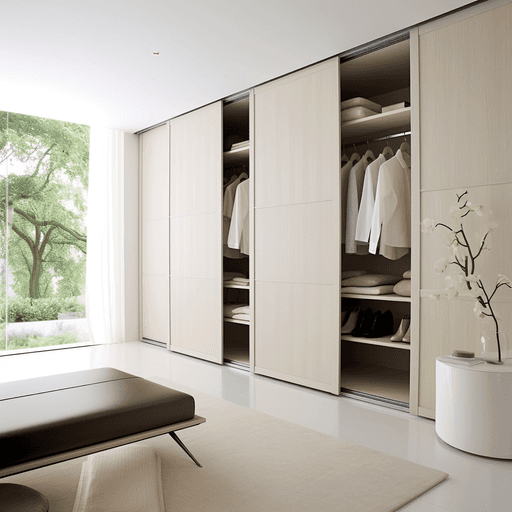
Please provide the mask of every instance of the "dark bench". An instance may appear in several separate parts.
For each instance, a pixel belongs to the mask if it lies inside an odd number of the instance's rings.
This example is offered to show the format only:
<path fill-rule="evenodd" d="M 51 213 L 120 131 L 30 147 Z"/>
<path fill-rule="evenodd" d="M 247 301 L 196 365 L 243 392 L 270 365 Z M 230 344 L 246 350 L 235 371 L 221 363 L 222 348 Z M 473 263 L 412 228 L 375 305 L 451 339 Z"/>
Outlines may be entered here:
<path fill-rule="evenodd" d="M 192 396 L 112 368 L 95 369 L 18 381 L 0 384 L 0 477 L 18 473 L 164 434 L 170 434 L 195 462 L 200 465 L 175 434 L 176 431 L 203 423 L 205 419 L 195 414 L 195 402 Z"/>

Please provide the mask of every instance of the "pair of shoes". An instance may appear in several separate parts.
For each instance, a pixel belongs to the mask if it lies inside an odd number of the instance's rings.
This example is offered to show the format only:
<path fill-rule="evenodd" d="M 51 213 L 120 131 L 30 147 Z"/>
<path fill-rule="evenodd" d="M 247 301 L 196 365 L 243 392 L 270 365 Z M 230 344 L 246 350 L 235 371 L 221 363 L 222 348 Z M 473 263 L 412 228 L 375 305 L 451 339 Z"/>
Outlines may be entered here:
<path fill-rule="evenodd" d="M 399 342 L 403 342 L 410 343 L 410 319 L 408 315 L 407 317 L 403 318 L 400 324 L 398 331 L 391 337 L 391 341 Z"/>
<path fill-rule="evenodd" d="M 344 314 L 345 322 L 342 321 L 342 327 L 340 333 L 343 334 L 350 334 L 354 329 L 357 326 L 360 315 L 361 312 L 359 308 L 354 308 L 356 309 L 349 310 L 345 316 Z"/>
<path fill-rule="evenodd" d="M 393 330 L 393 318 L 392 314 L 389 310 L 384 313 L 380 311 L 374 313 L 371 309 L 367 309 L 363 312 L 360 312 L 354 327 L 350 332 L 349 329 L 352 326 L 348 326 L 342 330 L 342 334 L 350 334 L 355 337 L 378 338 L 392 334 Z"/>

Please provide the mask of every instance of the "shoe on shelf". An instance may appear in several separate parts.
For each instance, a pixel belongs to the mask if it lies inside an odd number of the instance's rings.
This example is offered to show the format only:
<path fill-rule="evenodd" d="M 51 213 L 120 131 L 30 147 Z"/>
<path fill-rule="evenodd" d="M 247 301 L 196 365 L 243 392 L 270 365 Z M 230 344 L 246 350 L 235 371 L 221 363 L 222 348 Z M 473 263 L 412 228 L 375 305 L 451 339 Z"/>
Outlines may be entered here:
<path fill-rule="evenodd" d="M 357 325 L 359 318 L 361 315 L 361 311 L 357 308 L 356 308 L 349 313 L 348 318 L 345 323 L 342 327 L 340 333 L 343 334 L 349 334 L 354 330 Z"/>
<path fill-rule="evenodd" d="M 374 313 L 372 322 L 362 335 L 362 336 L 367 338 L 371 338 L 374 336 L 373 334 L 381 323 L 382 321 L 382 314 L 380 310 L 379 310 Z"/>
<path fill-rule="evenodd" d="M 401 341 L 406 343 L 410 343 L 410 324 L 406 332 Z"/>
<path fill-rule="evenodd" d="M 378 338 L 386 336 L 393 334 L 393 316 L 390 310 L 387 310 L 381 315 L 372 332 L 371 335 L 372 338 Z"/>
<path fill-rule="evenodd" d="M 391 337 L 391 341 L 397 342 L 401 342 L 409 329 L 410 321 L 408 318 L 403 318 L 401 321 L 398 331 Z"/>
<path fill-rule="evenodd" d="M 350 335 L 358 337 L 363 337 L 366 332 L 370 331 L 373 324 L 374 319 L 374 315 L 371 309 L 366 309 L 360 317 L 359 321 L 356 327 Z"/>

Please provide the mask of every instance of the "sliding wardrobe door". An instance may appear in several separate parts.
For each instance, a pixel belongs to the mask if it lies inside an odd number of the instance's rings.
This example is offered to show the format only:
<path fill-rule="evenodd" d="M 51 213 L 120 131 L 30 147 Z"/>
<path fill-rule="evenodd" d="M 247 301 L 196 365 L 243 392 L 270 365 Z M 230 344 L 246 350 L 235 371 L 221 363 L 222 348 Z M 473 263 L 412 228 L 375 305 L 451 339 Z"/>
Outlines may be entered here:
<path fill-rule="evenodd" d="M 222 345 L 222 174 L 222 103 L 218 102 L 171 121 L 170 146 L 171 175 L 170 197 L 170 273 L 171 350 L 218 363 L 223 362 Z"/>
<path fill-rule="evenodd" d="M 340 268 L 340 213 L 339 194 L 340 144 L 339 115 L 339 59 L 332 59 L 255 89 L 255 194 L 254 198 L 255 248 L 255 372 L 339 395 L 340 365 L 339 314 Z"/>
<path fill-rule="evenodd" d="M 512 275 L 510 224 L 512 220 L 512 177 L 510 162 L 510 138 L 512 128 L 512 3 L 485 2 L 451 17 L 419 28 L 421 141 L 421 218 L 436 219 L 458 227 L 449 214 L 450 206 L 456 202 L 456 194 L 469 193 L 464 197 L 474 204 L 481 204 L 492 210 L 492 218 L 468 217 L 464 224 L 469 224 L 468 236 L 472 247 L 478 243 L 474 233 L 484 232 L 490 219 L 498 223 L 498 229 L 489 235 L 491 249 L 482 251 L 476 262 L 475 273 L 480 275 L 488 291 L 492 292 L 498 274 Z M 432 300 L 429 296 L 445 287 L 444 275 L 434 272 L 434 263 L 446 255 L 446 231 L 436 230 L 433 234 L 421 234 L 421 303 L 419 382 L 419 414 L 434 418 L 435 406 L 435 372 L 436 358 L 459 348 L 481 354 L 480 334 L 493 326 L 490 319 L 480 320 L 473 313 L 474 301 L 468 296 L 459 296 L 453 299 Z M 501 286 L 491 303 L 500 317 L 499 328 L 509 333 L 512 326 L 512 290 Z"/>
<path fill-rule="evenodd" d="M 169 125 L 168 123 L 143 133 L 140 137 L 141 161 L 141 227 L 142 297 L 142 337 L 146 339 L 163 342 L 168 344 L 169 340 Z"/>

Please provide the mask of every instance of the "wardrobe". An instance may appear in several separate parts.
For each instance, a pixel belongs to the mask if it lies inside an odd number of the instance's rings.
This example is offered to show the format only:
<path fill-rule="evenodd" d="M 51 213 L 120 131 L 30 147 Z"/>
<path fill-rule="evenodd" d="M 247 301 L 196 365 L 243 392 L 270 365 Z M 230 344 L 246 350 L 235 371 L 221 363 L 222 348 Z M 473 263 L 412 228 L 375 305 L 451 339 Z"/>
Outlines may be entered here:
<path fill-rule="evenodd" d="M 465 321 L 471 313 L 467 299 L 433 301 L 427 297 L 443 283 L 431 270 L 442 248 L 442 240 L 426 241 L 419 230 L 422 217 L 442 216 L 452 194 L 469 186 L 479 202 L 491 203 L 501 225 L 512 219 L 510 174 L 507 167 L 505 134 L 512 132 L 510 87 L 496 89 L 496 84 L 512 82 L 511 2 L 498 0 L 478 5 L 350 51 L 181 116 L 141 134 L 142 232 L 143 338 L 163 341 L 173 351 L 316 389 L 381 404 L 428 417 L 435 417 L 435 358 L 456 348 L 477 350 L 479 325 Z M 398 259 L 346 249 L 347 185 L 341 168 L 355 152 L 362 157 L 369 149 L 375 158 L 388 146 L 395 155 L 405 142 L 410 156 L 409 199 L 410 247 Z M 249 206 L 247 222 L 249 237 L 248 254 L 234 258 L 226 257 L 224 200 L 225 185 L 242 176 Z M 391 341 L 391 335 L 370 337 L 342 333 L 347 309 L 392 313 L 394 333 L 404 318 L 410 320 L 410 340 Z M 410 271 L 410 295 L 342 292 L 344 272 L 400 275 Z M 347 120 L 341 103 L 360 97 L 382 106 L 383 111 Z M 500 237 L 489 271 L 512 275 L 508 237 Z M 226 317 L 225 304 L 244 304 L 244 320 Z M 165 146 L 168 152 L 168 179 L 163 168 L 156 174 L 154 160 L 164 161 Z M 161 197 L 163 188 L 168 191 L 167 234 L 162 237 L 166 206 Z M 499 306 L 509 323 L 511 298 L 507 295 Z M 169 257 L 167 282 L 162 273 L 167 243 Z M 225 282 L 225 275 L 243 275 L 243 283 Z M 150 252 L 162 243 L 158 259 Z M 158 201 L 163 210 L 152 212 Z"/>

